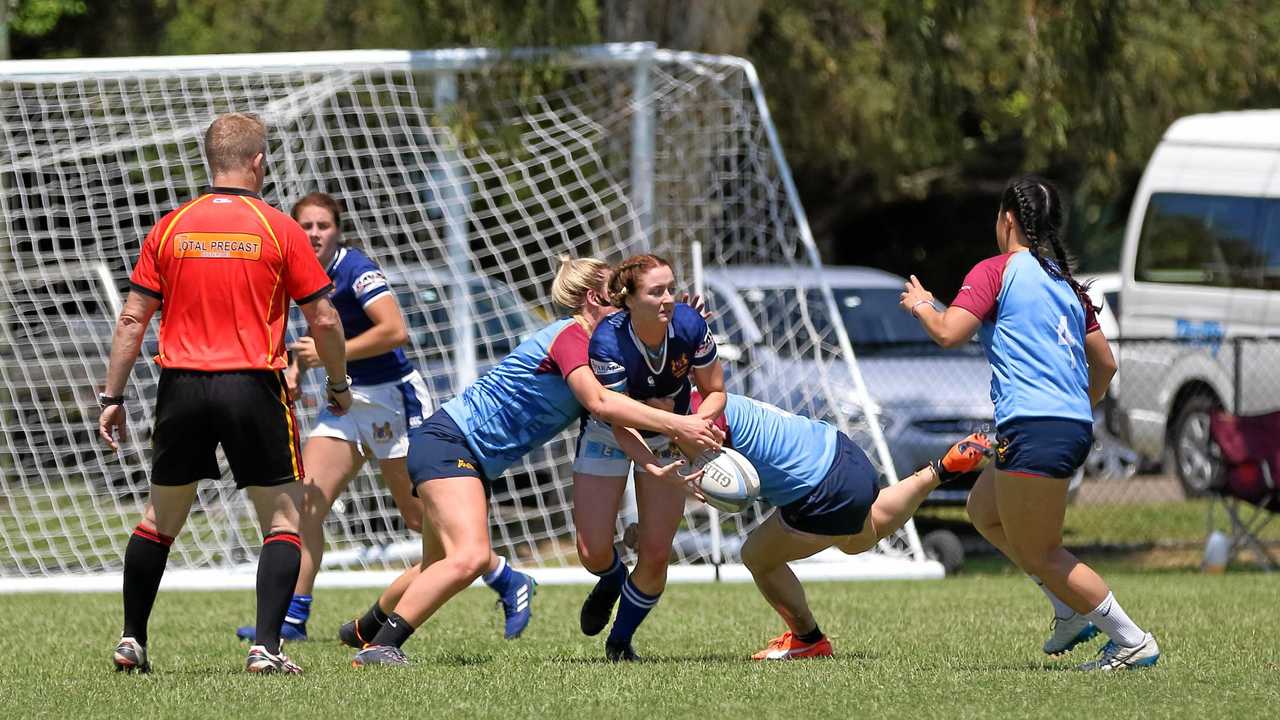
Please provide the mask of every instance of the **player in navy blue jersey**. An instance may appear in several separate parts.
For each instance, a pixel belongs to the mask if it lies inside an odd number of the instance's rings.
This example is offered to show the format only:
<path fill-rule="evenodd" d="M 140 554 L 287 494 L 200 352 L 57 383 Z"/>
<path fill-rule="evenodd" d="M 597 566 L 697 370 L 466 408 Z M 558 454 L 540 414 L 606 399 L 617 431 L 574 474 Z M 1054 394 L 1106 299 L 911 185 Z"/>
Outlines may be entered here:
<path fill-rule="evenodd" d="M 637 473 L 635 491 L 640 521 L 636 564 L 629 574 L 614 549 L 615 524 L 632 462 L 622 450 L 611 426 L 599 417 L 590 418 L 580 438 L 574 469 L 574 516 L 579 557 L 585 567 L 600 578 L 584 602 L 580 614 L 580 629 L 591 637 L 608 625 L 614 604 L 620 601 L 618 613 L 605 644 L 606 656 L 613 661 L 636 659 L 631 638 L 664 591 L 672 541 L 683 515 L 684 493 L 666 483 L 654 483 L 645 470 Z M 676 302 L 673 272 L 667 260 L 649 254 L 629 258 L 618 266 L 609 282 L 610 301 L 623 310 L 603 320 L 592 334 L 589 352 L 592 370 L 604 386 L 639 400 L 670 399 L 677 415 L 688 414 L 692 378 L 706 399 L 698 413 L 703 419 L 715 420 L 725 403 L 723 376 L 713 336 L 700 313 L 688 305 Z M 645 437 L 650 448 L 661 454 L 666 450 L 670 439 L 650 433 Z"/>
<path fill-rule="evenodd" d="M 408 339 L 405 321 L 395 295 L 379 267 L 361 251 L 345 243 L 341 229 L 341 209 L 334 197 L 315 191 L 299 200 L 292 208 L 292 216 L 305 230 L 317 257 L 334 284 L 331 300 L 343 321 L 353 402 L 349 412 L 340 415 L 323 408 L 301 453 L 308 471 L 301 517 L 302 560 L 298 578 L 282 631 L 283 640 L 306 640 L 313 588 L 325 546 L 323 523 L 332 506 L 367 459 L 376 461 L 382 478 L 409 530 L 422 531 L 422 507 L 412 495 L 406 461 L 409 447 L 408 431 L 421 425 L 433 408 L 424 380 L 408 360 L 403 348 Z M 485 579 L 500 596 L 504 611 L 507 638 L 518 636 L 530 620 L 529 604 L 520 602 L 521 593 L 528 593 L 529 579 L 494 554 Z M 285 374 L 292 396 L 297 394 L 299 374 L 320 365 L 313 339 L 305 336 L 290 346 L 294 359 Z M 252 640 L 255 634 L 253 625 L 238 628 L 237 636 Z"/>
<path fill-rule="evenodd" d="M 778 509 L 751 532 L 742 548 L 741 556 L 762 595 L 775 609 L 789 629 L 752 657 L 756 660 L 785 660 L 831 656 L 832 647 L 810 610 L 803 586 L 787 564 L 834 546 L 851 555 L 864 552 L 903 526 L 931 491 L 941 483 L 980 469 L 990 454 L 990 443 L 984 436 L 973 434 L 951 448 L 942 458 L 893 485 L 880 490 L 877 471 L 862 450 L 832 424 L 792 414 L 768 404 L 731 393 L 719 421 L 725 433 L 725 445 L 734 448 L 754 466 L 760 479 L 759 498 Z M 619 435 L 623 448 L 641 468 L 660 467 L 662 462 L 633 430 Z M 670 409 L 670 401 L 650 400 L 656 408 Z M 695 496 L 704 499 L 694 483 Z"/>
<path fill-rule="evenodd" d="M 489 555 L 488 491 L 512 463 L 582 420 L 585 412 L 633 427 L 667 434 L 688 445 L 717 448 L 720 436 L 711 423 L 696 417 L 666 413 L 605 389 L 590 370 L 587 351 L 591 330 L 615 309 L 605 299 L 609 267 L 599 260 L 565 260 L 552 287 L 552 299 L 574 315 L 553 322 L 520 344 L 514 351 L 410 433 L 409 472 L 426 514 L 423 562 L 401 575 L 349 633 L 368 642 L 352 662 L 357 666 L 408 664 L 400 646 L 451 597 L 472 583 L 485 570 Z M 683 462 L 677 461 L 657 470 L 660 475 L 672 474 Z"/>

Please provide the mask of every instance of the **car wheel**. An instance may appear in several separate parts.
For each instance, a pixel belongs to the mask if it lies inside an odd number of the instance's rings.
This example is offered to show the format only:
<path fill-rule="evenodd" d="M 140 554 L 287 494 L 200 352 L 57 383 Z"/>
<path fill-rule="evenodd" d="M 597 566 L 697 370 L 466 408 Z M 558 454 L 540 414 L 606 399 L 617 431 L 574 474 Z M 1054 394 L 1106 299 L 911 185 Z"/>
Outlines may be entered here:
<path fill-rule="evenodd" d="M 948 530 L 935 530 L 926 534 L 922 539 L 922 547 L 927 558 L 939 562 L 943 567 L 946 573 L 950 575 L 960 570 L 964 564 L 965 552 L 962 543 L 956 534 Z"/>
<path fill-rule="evenodd" d="M 1209 429 L 1211 413 L 1221 407 L 1217 399 L 1208 393 L 1190 397 L 1177 416 L 1172 433 L 1172 453 L 1177 475 L 1188 497 L 1202 496 L 1208 492 L 1218 474 L 1220 463 L 1216 449 L 1211 440 Z"/>

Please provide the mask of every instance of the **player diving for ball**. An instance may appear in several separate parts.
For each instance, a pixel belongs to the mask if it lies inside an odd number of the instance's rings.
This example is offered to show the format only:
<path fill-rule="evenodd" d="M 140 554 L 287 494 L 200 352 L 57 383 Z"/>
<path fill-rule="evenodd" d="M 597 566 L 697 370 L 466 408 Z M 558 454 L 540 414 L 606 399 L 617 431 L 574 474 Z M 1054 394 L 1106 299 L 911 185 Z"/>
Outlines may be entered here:
<path fill-rule="evenodd" d="M 802 584 L 786 563 L 808 557 L 833 546 L 848 554 L 860 554 L 903 526 L 933 489 L 963 474 L 980 470 L 991 453 L 988 438 L 974 433 L 950 448 L 940 459 L 891 486 L 879 488 L 876 470 L 862 450 L 832 424 L 789 413 L 772 405 L 729 393 L 722 416 L 726 435 L 724 442 L 751 462 L 760 477 L 760 497 L 777 509 L 749 535 L 740 553 L 761 594 L 778 613 L 789 629 L 752 657 L 756 660 L 779 660 L 830 656 L 833 648 L 810 611 Z M 651 468 L 669 462 L 658 458 L 633 430 L 618 435 L 626 452 L 640 467 Z M 688 485 L 702 499 L 695 480 Z M 668 482 L 685 482 L 676 476 L 666 476 Z"/>
<path fill-rule="evenodd" d="M 410 432 L 408 471 L 424 510 L 424 560 L 398 577 L 365 616 L 352 623 L 352 636 L 367 643 L 353 661 L 353 666 L 409 664 L 401 648 L 404 642 L 446 602 L 487 570 L 491 554 L 488 516 L 490 487 L 511 465 L 582 419 L 585 411 L 609 421 L 670 435 L 689 447 L 718 448 L 721 434 L 708 420 L 664 412 L 604 388 L 589 367 L 588 344 L 593 328 L 616 309 L 604 300 L 611 268 L 604 262 L 590 259 L 565 260 L 556 276 L 551 293 L 555 302 L 573 313 L 539 330 L 490 370 Z"/>

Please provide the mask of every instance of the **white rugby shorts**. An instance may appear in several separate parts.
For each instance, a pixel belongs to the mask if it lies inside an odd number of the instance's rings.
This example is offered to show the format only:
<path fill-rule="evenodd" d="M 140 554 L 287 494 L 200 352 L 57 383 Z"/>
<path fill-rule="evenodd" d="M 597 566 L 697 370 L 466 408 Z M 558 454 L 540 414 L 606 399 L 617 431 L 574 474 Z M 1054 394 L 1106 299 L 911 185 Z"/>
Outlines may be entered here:
<path fill-rule="evenodd" d="M 433 411 L 429 390 L 419 373 L 415 370 L 398 381 L 374 385 L 352 385 L 352 406 L 344 415 L 335 415 L 327 406 L 321 410 L 309 437 L 332 437 L 356 444 L 367 457 L 371 454 L 378 460 L 394 459 L 406 457 L 409 449 L 408 431 L 420 425 Z"/>
<path fill-rule="evenodd" d="M 626 477 L 631 467 L 631 461 L 614 437 L 611 427 L 591 416 L 579 437 L 573 471 L 577 473 L 608 477 Z M 662 435 L 652 437 L 646 438 L 646 443 L 651 450 L 662 459 L 667 455 L 671 439 Z"/>

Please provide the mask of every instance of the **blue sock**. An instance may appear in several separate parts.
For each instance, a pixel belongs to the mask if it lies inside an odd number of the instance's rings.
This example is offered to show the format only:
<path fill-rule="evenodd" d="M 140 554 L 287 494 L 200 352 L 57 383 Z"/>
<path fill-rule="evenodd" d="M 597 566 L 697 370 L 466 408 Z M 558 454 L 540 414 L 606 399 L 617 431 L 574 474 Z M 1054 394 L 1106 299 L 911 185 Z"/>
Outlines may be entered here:
<path fill-rule="evenodd" d="M 613 556 L 613 562 L 609 568 L 601 572 L 593 572 L 593 574 L 600 578 L 599 584 L 616 588 L 620 587 L 626 582 L 627 576 L 627 568 L 621 561 L 615 548 Z"/>
<path fill-rule="evenodd" d="M 510 586 L 516 573 L 509 565 L 504 557 L 498 555 L 499 559 L 498 567 L 490 573 L 485 574 L 482 578 L 486 585 L 500 595 L 504 595 L 510 590 Z"/>
<path fill-rule="evenodd" d="M 302 595 L 294 594 L 292 598 L 286 614 L 286 622 L 296 625 L 301 625 L 305 624 L 309 617 L 313 597 L 310 595 Z"/>
<path fill-rule="evenodd" d="M 637 629 L 660 598 L 661 594 L 651 596 L 644 593 L 636 588 L 629 576 L 623 587 L 616 617 L 608 638 L 609 643 L 629 643 Z"/>

